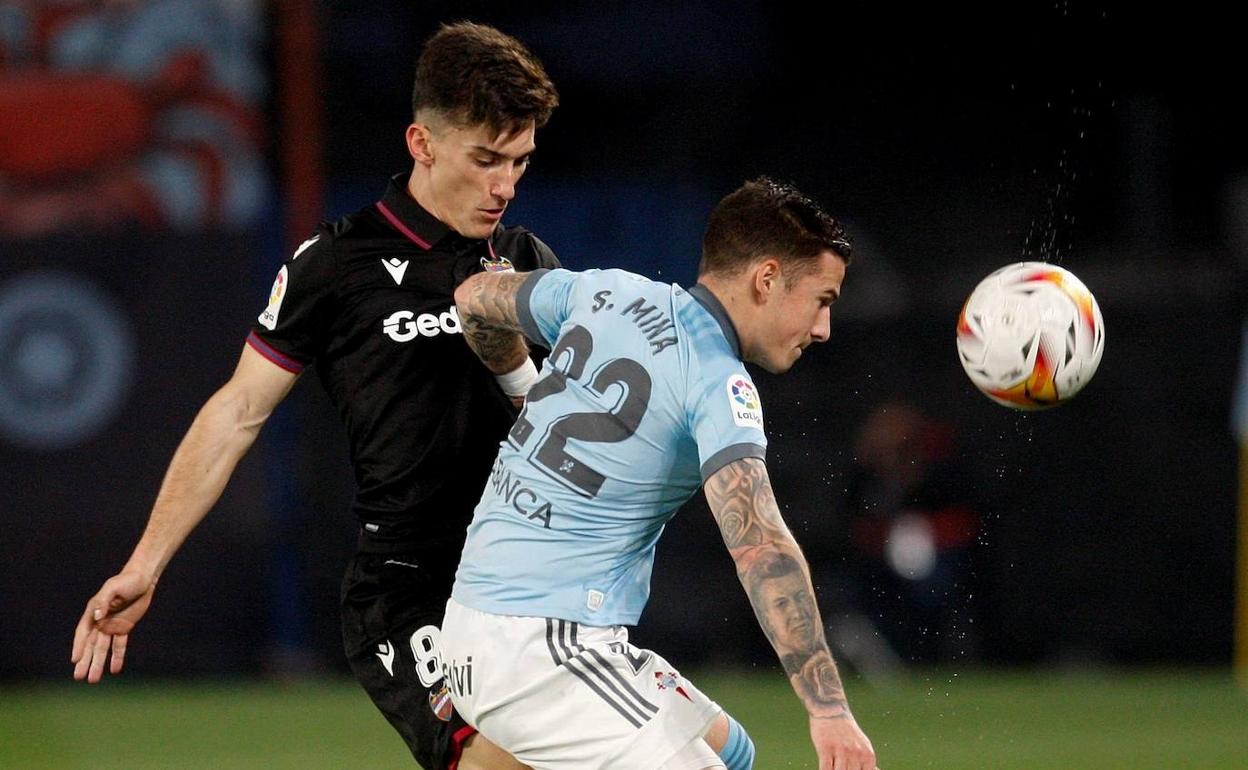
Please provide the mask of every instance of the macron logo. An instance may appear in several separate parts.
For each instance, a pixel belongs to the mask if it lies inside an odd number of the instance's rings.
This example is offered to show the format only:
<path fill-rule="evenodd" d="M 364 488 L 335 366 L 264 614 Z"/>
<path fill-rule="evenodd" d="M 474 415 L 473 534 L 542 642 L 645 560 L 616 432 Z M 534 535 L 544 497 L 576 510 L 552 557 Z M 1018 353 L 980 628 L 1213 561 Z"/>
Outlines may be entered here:
<path fill-rule="evenodd" d="M 393 663 L 396 652 L 388 640 L 386 642 L 378 645 L 378 651 L 376 654 L 391 677 L 393 677 Z"/>
<path fill-rule="evenodd" d="M 397 258 L 392 258 L 388 260 L 384 259 L 380 260 L 397 285 L 401 284 L 410 261 L 402 261 Z"/>

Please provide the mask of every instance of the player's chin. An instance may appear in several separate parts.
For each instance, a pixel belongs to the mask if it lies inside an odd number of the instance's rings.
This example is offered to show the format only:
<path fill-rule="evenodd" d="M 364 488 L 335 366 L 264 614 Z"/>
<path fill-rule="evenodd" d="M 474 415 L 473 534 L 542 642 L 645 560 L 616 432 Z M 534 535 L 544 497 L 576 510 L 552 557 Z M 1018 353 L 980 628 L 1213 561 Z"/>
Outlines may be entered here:
<path fill-rule="evenodd" d="M 464 228 L 466 231 L 461 233 L 465 238 L 478 240 L 488 238 L 493 232 L 495 228 L 495 224 L 486 224 L 475 223 Z"/>
<path fill-rule="evenodd" d="M 784 353 L 777 350 L 769 351 L 767 355 L 748 359 L 753 363 L 771 374 L 782 374 L 791 369 L 801 354 L 800 348 L 795 347 Z"/>
<path fill-rule="evenodd" d="M 800 348 L 793 348 L 788 354 L 783 361 L 780 362 L 775 369 L 771 370 L 772 373 L 781 374 L 790 370 L 802 356 L 803 350 Z"/>
<path fill-rule="evenodd" d="M 472 239 L 483 239 L 489 237 L 494 231 L 500 220 L 501 219 L 491 216 L 485 216 L 479 213 L 472 217 L 470 221 L 466 223 L 461 233 L 464 237 Z"/>

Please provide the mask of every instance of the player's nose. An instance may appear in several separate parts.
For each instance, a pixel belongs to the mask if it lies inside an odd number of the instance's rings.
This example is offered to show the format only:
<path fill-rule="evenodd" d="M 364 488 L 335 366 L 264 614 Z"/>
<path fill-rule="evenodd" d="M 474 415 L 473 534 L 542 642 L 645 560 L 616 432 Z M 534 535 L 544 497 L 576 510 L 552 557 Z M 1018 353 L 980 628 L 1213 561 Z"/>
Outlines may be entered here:
<path fill-rule="evenodd" d="M 822 307 L 816 317 L 815 322 L 810 331 L 812 340 L 816 342 L 826 342 L 830 336 L 830 307 Z"/>
<path fill-rule="evenodd" d="M 504 171 L 492 181 L 490 192 L 492 196 L 503 199 L 508 202 L 514 198 L 516 193 L 516 184 L 518 180 L 518 175 L 508 171 Z"/>

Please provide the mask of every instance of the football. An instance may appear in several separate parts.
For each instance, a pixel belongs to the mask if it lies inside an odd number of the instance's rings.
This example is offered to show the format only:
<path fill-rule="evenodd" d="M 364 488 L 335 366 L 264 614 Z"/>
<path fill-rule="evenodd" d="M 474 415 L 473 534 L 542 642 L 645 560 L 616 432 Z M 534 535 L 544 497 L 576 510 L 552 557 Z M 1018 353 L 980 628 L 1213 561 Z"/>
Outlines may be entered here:
<path fill-rule="evenodd" d="M 1093 378 L 1103 355 L 1105 333 L 1102 315 L 1095 297 L 1075 275 L 1062 267 L 1042 262 L 1019 262 L 1000 268 L 983 279 L 967 298 L 957 322 L 957 349 L 962 366 L 975 386 L 992 400 L 1015 409 L 1035 410 L 1056 406 L 1077 394 Z"/>

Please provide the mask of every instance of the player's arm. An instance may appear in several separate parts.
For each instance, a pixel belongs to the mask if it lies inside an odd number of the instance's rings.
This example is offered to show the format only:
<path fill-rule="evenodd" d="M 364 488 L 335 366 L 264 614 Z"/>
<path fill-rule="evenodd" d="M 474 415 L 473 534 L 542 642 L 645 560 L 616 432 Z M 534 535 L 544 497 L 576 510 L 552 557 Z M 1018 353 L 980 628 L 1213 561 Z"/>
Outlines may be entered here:
<path fill-rule="evenodd" d="M 806 560 L 780 514 L 763 460 L 745 457 L 728 464 L 708 478 L 704 487 L 707 500 L 762 628 L 776 650 L 791 684 L 809 714 L 811 733 L 822 767 L 852 770 L 876 768 L 873 748 L 851 714 L 839 674 L 825 639 Z M 804 584 L 805 590 L 790 598 L 807 605 L 797 609 L 811 619 L 810 639 L 800 645 L 795 645 L 766 619 L 767 607 L 761 590 L 764 579 L 788 578 Z M 777 565 L 793 574 L 777 575 Z"/>
<path fill-rule="evenodd" d="M 98 683 L 111 647 L 111 674 L 122 671 L 128 635 L 148 608 L 155 587 L 170 559 L 219 498 L 241 457 L 247 452 L 265 421 L 292 387 L 298 375 L 278 367 L 246 345 L 232 378 L 204 404 L 171 460 L 143 534 L 126 565 L 89 600 L 75 631 L 71 661 L 75 664 L 74 677 Z"/>
<path fill-rule="evenodd" d="M 516 296 L 528 273 L 505 272 L 501 273 L 480 273 L 470 276 L 456 289 L 454 296 L 465 338 L 469 346 L 488 369 L 495 374 L 503 391 L 519 403 L 538 375 L 529 355 L 528 346 L 520 330 Z"/>

